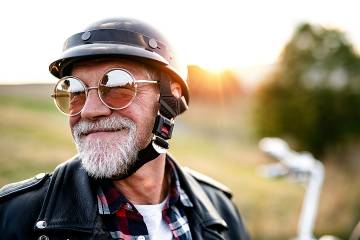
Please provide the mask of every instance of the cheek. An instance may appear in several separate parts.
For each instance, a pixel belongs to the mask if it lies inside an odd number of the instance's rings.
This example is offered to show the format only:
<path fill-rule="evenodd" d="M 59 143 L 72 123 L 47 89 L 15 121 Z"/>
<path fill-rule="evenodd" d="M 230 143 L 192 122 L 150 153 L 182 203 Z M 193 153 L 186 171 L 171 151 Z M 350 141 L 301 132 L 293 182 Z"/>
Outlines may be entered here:
<path fill-rule="evenodd" d="M 142 130 L 144 134 L 150 134 L 152 131 L 154 126 L 156 114 L 157 112 L 156 106 L 152 105 L 153 106 L 149 106 L 149 108 L 145 109 L 144 108 L 140 118 L 138 119 L 137 119 L 141 124 Z"/>
<path fill-rule="evenodd" d="M 141 104 L 133 103 L 133 104 L 130 108 L 126 110 L 126 114 L 124 110 L 124 116 L 126 116 L 133 120 L 137 126 L 138 132 L 138 134 L 143 135 L 148 135 L 152 130 L 155 119 L 156 113 L 155 106 L 148 104 Z"/>
<path fill-rule="evenodd" d="M 79 122 L 80 118 L 81 118 L 80 115 L 75 115 L 77 116 L 73 116 L 69 117 L 69 124 L 71 129 L 73 128 L 75 124 Z"/>

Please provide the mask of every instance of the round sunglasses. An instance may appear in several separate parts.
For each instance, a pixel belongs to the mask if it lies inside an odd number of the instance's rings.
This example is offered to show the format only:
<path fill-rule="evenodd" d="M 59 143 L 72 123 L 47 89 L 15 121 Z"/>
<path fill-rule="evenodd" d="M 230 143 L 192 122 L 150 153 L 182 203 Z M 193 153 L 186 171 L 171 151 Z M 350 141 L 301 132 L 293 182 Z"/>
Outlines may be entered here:
<path fill-rule="evenodd" d="M 52 96 L 57 107 L 61 112 L 69 116 L 74 116 L 78 114 L 83 110 L 89 91 L 96 88 L 98 95 L 103 104 L 110 108 L 110 109 L 117 110 L 123 109 L 127 107 L 132 103 L 136 96 L 137 88 L 137 83 L 147 83 L 156 84 L 158 81 L 150 80 L 136 80 L 130 72 L 124 69 L 116 68 L 108 71 L 102 76 L 98 83 L 98 87 L 89 87 L 82 81 L 78 78 L 73 76 L 66 76 L 60 79 L 55 86 Z"/>

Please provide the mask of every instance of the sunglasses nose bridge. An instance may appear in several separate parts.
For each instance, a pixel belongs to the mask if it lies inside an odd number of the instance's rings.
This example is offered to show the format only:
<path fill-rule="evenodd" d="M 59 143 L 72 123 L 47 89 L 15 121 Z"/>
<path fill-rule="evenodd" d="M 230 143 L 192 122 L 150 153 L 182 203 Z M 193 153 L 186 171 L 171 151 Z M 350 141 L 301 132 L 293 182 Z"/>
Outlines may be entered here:
<path fill-rule="evenodd" d="M 92 87 L 86 87 L 86 101 L 88 101 L 91 89 L 92 90 L 96 90 L 96 92 L 94 93 L 102 102 L 99 92 L 99 86 L 96 86 Z"/>
<path fill-rule="evenodd" d="M 89 91 L 93 89 L 99 89 L 99 87 L 87 87 L 87 91 Z"/>
<path fill-rule="evenodd" d="M 91 93 L 90 94 L 90 90 L 97 90 L 100 88 L 98 87 L 88 87 L 85 101 L 80 113 L 83 118 L 93 119 L 99 116 L 106 116 L 110 114 L 111 114 L 111 109 L 105 104 L 104 103 L 99 94 L 98 91 Z"/>
<path fill-rule="evenodd" d="M 87 100 L 88 102 L 88 100 L 90 93 L 91 90 L 96 90 L 96 94 L 94 95 L 97 95 L 101 100 L 99 93 L 99 87 L 86 87 L 85 92 L 86 93 L 85 96 L 86 94 L 85 104 Z"/>
<path fill-rule="evenodd" d="M 89 96 L 89 94 L 91 90 L 96 90 L 98 96 L 101 100 L 99 92 L 99 86 L 94 86 L 96 87 L 87 87 L 86 90 L 86 100 Z"/>

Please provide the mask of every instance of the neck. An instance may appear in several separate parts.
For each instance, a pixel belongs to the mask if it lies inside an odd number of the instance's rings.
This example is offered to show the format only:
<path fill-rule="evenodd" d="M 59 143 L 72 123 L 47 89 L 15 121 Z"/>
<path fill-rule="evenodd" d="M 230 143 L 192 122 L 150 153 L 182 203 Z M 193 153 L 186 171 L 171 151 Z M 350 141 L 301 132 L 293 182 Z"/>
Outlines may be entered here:
<path fill-rule="evenodd" d="M 165 158 L 165 154 L 161 154 L 155 159 L 149 162 L 144 165 L 133 174 L 125 179 L 119 180 L 114 180 L 113 182 L 115 186 L 128 200 L 134 204 L 148 205 L 151 204 L 157 204 L 163 201 L 167 195 L 168 191 L 169 180 L 167 178 L 165 171 L 165 166 L 166 162 Z"/>

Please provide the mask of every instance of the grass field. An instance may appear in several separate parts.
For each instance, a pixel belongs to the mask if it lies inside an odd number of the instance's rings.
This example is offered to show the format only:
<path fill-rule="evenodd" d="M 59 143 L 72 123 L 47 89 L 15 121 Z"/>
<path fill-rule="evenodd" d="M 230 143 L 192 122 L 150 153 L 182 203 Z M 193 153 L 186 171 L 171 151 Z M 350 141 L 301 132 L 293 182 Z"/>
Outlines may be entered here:
<path fill-rule="evenodd" d="M 265 163 L 272 161 L 264 157 L 257 148 L 257 141 L 253 138 L 249 115 L 252 106 L 248 100 L 244 100 L 239 103 L 227 105 L 212 106 L 204 103 L 192 103 L 190 110 L 178 119 L 171 144 L 171 153 L 181 164 L 205 173 L 229 186 L 234 191 L 234 200 L 242 213 L 253 239 L 276 240 L 288 239 L 295 236 L 298 216 L 301 206 L 303 194 L 303 188 L 297 184 L 283 180 L 274 181 L 262 178 L 256 172 L 257 167 Z M 0 185 L 30 177 L 40 172 L 49 172 L 58 164 L 74 155 L 76 151 L 73 145 L 66 117 L 58 112 L 49 96 L 50 87 L 46 85 L 29 85 L 27 86 L 0 86 L 0 110 L 2 114 L 0 121 L 0 130 L 1 134 L 0 143 Z M 330 164 L 327 166 L 327 176 L 321 200 L 319 216 L 316 229 L 316 235 L 329 234 L 335 234 L 346 239 L 350 233 L 356 222 L 360 220 L 359 192 L 357 189 L 360 178 L 357 173 L 341 172 L 338 167 Z"/>

